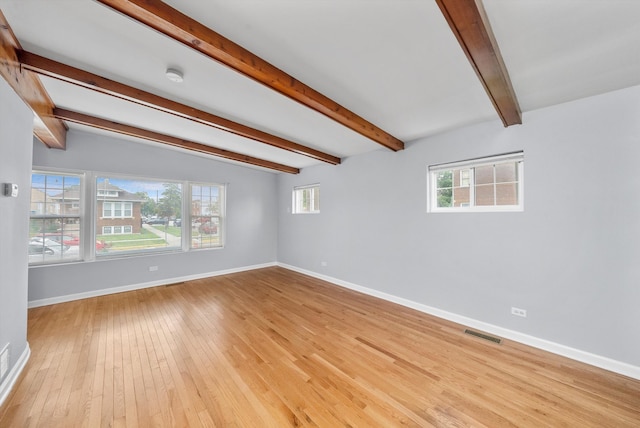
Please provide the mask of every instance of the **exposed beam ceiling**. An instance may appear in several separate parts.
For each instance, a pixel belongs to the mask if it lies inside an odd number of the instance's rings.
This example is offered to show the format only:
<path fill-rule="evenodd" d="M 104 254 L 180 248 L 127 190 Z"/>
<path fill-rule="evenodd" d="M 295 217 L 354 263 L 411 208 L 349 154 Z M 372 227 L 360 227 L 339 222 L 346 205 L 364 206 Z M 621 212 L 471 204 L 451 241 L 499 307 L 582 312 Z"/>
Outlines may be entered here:
<path fill-rule="evenodd" d="M 41 56 L 25 51 L 18 51 L 18 59 L 24 68 L 40 74 L 74 84 L 168 113 L 219 129 L 229 132 L 286 150 L 314 158 L 334 165 L 340 163 L 340 158 L 267 133 L 212 114 L 153 94 L 94 74 Z"/>
<path fill-rule="evenodd" d="M 18 59 L 18 53 L 21 49 L 20 45 L 1 10 L 0 12 L 0 74 L 9 84 L 13 89 L 34 112 L 34 133 L 38 139 L 51 148 L 65 149 L 66 143 L 66 128 L 63 122 L 52 115 L 54 105 L 38 77 L 32 73 L 21 69 Z"/>
<path fill-rule="evenodd" d="M 436 0 L 440 8 L 486 91 L 490 98 L 504 125 L 508 126 L 522 123 L 521 111 L 507 71 L 484 9 L 480 0 Z"/>
<path fill-rule="evenodd" d="M 216 148 L 203 144 L 128 125 L 60 108 L 54 108 L 53 113 L 56 118 L 121 134 L 144 139 L 188 150 L 207 154 L 278 171 L 295 174 L 299 173 L 299 169 L 222 149 Z"/>
<path fill-rule="evenodd" d="M 183 44 L 188 46 L 221 63 L 330 118 L 360 134 L 394 151 L 404 149 L 404 143 L 373 124 L 308 86 L 271 64 L 186 15 L 158 0 L 96 0 L 114 9 L 125 15 L 154 29 Z"/>
<path fill-rule="evenodd" d="M 326 163 L 332 164 L 379 150 L 384 147 L 364 135 L 234 69 L 264 59 L 287 73 L 288 81 L 272 75 L 275 82 L 297 87 L 294 77 L 411 145 L 451 130 L 482 122 L 499 127 L 520 123 L 527 112 L 640 84 L 640 63 L 632 53 L 640 43 L 640 1 L 614 0 L 584 4 L 584 0 L 552 0 L 539 5 L 540 0 L 325 0 L 321 1 L 135 0 L 0 0 L 0 9 L 12 27 L 2 26 L 0 73 L 23 99 L 36 87 L 49 109 L 39 114 L 35 121 L 52 120 L 56 125 L 37 136 L 56 148 L 56 138 L 44 138 L 55 129 L 72 132 L 85 126 L 51 117 L 54 106 L 303 170 Z M 107 5 L 136 9 L 147 18 L 161 22 L 153 28 Z M 202 48 L 218 48 L 228 61 L 237 61 L 231 67 L 195 48 L 194 41 Z M 164 74 L 168 68 L 178 68 L 186 77 L 182 84 L 171 83 Z M 166 34 L 174 31 L 185 36 L 180 42 Z M 28 107 L 38 111 L 40 101 L 31 101 Z M 224 37 L 208 38 L 212 33 L 211 28 Z M 181 28 L 198 21 L 192 30 Z"/>

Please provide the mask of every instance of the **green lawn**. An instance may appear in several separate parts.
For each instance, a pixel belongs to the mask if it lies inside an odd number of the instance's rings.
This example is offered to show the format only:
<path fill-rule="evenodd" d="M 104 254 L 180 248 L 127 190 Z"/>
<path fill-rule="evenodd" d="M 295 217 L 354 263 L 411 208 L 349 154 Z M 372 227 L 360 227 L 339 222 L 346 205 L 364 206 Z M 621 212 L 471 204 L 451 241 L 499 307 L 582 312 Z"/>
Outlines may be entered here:
<path fill-rule="evenodd" d="M 158 230 L 164 231 L 176 237 L 180 237 L 181 235 L 181 227 L 169 226 L 165 228 L 167 229 L 161 228 Z"/>
<path fill-rule="evenodd" d="M 107 243 L 108 249 L 107 251 L 114 250 L 125 250 L 141 248 L 145 248 L 162 247 L 166 245 L 166 241 L 145 229 L 141 229 L 141 233 L 135 234 L 109 235 L 98 235 L 96 239 Z"/>

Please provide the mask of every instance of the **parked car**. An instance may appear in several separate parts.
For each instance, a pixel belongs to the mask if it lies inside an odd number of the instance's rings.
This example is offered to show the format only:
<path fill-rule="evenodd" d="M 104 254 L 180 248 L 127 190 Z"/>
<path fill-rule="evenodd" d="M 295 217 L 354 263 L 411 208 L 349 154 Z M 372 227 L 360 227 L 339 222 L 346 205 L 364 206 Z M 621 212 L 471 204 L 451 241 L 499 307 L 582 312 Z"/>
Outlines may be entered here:
<path fill-rule="evenodd" d="M 29 250 L 30 262 L 31 260 L 31 256 L 34 255 L 43 255 L 41 254 L 50 255 L 54 255 L 56 254 L 55 250 L 49 247 L 40 244 L 35 242 L 30 242 L 29 245 Z"/>
<path fill-rule="evenodd" d="M 146 223 L 150 225 L 167 225 L 168 221 L 168 219 L 166 218 L 150 218 L 152 219 L 148 219 Z"/>
<path fill-rule="evenodd" d="M 48 260 L 59 260 L 65 256 L 70 247 L 47 238 L 35 237 L 30 240 L 28 250 L 29 263 L 33 263 L 42 262 Z"/>
<path fill-rule="evenodd" d="M 41 236 L 33 237 L 40 239 L 45 238 L 54 241 L 58 243 L 62 243 L 66 246 L 71 247 L 78 247 L 80 244 L 80 238 L 76 236 L 67 235 L 63 235 L 58 233 L 46 233 Z M 97 239 L 96 244 L 96 250 L 99 251 L 105 250 L 108 246 L 106 242 Z"/>
<path fill-rule="evenodd" d="M 181 223 L 181 218 L 178 218 L 174 220 L 173 223 L 175 227 L 181 227 L 182 221 Z"/>
<path fill-rule="evenodd" d="M 63 243 L 66 245 L 73 245 L 69 243 L 79 239 L 77 237 L 70 235 L 65 235 L 58 233 L 45 233 L 41 236 L 45 238 L 52 240 L 59 243 Z"/>
<path fill-rule="evenodd" d="M 214 223 L 209 221 L 209 222 L 202 223 L 199 227 L 199 229 L 200 233 L 207 234 L 216 234 L 218 230 L 217 228 L 217 224 Z"/>
<path fill-rule="evenodd" d="M 61 254 L 69 249 L 69 246 L 64 244 L 63 242 L 58 242 L 54 240 L 48 238 L 38 237 L 32 237 L 29 243 L 30 245 L 30 254 L 31 252 L 31 247 L 34 246 L 34 250 L 38 246 L 42 247 L 42 251 L 39 253 L 52 254 Z"/>

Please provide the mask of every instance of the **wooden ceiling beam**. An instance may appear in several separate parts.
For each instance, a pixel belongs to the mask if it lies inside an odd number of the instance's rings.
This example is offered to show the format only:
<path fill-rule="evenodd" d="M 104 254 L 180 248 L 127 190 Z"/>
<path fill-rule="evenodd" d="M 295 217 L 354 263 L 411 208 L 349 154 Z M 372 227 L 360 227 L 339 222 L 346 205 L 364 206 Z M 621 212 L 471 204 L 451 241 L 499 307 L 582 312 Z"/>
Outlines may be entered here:
<path fill-rule="evenodd" d="M 66 128 L 63 122 L 55 118 L 52 113 L 55 107 L 37 75 L 21 69 L 17 53 L 21 51 L 20 45 L 4 15 L 0 9 L 0 74 L 18 95 L 34 112 L 34 135 L 49 148 L 66 149 Z"/>
<path fill-rule="evenodd" d="M 444 16 L 491 100 L 505 127 L 522 123 L 521 111 L 507 71 L 484 9 L 480 0 L 436 0 Z"/>
<path fill-rule="evenodd" d="M 282 138 L 189 106 L 153 94 L 100 76 L 26 51 L 19 51 L 18 58 L 23 68 L 45 76 L 50 77 L 135 103 L 183 118 L 187 119 L 231 133 L 289 151 L 335 165 L 340 163 L 340 158 L 302 145 Z"/>
<path fill-rule="evenodd" d="M 394 151 L 404 149 L 404 143 L 378 127 L 315 90 L 242 47 L 159 0 L 96 0 L 133 19 L 150 27 L 183 44 L 288 97 L 336 121 L 346 127 Z"/>
<path fill-rule="evenodd" d="M 269 169 L 294 174 L 299 174 L 299 169 L 238 153 L 175 137 L 136 127 L 76 112 L 59 108 L 55 108 L 53 111 L 54 116 L 58 119 L 134 137 L 169 145 L 175 147 L 236 161 Z"/>

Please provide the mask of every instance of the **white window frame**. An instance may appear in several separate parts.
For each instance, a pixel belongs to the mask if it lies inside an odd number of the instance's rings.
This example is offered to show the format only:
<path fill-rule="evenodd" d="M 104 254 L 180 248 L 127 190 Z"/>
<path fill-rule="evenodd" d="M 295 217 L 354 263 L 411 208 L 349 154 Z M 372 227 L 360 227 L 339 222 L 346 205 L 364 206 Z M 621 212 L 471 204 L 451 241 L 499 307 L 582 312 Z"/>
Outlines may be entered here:
<path fill-rule="evenodd" d="M 102 218 L 133 218 L 133 203 L 124 201 L 103 201 L 103 207 Z M 120 215 L 116 215 L 116 210 L 120 210 Z M 108 210 L 111 215 L 105 215 Z M 126 215 L 127 211 L 129 212 L 129 215 Z M 107 206 L 110 208 L 107 210 Z M 115 207 L 118 206 L 118 208 Z"/>
<path fill-rule="evenodd" d="M 132 234 L 133 229 L 131 225 L 113 225 L 111 226 L 103 226 L 102 229 L 102 234 L 100 235 L 117 235 Z M 116 232 L 116 228 L 120 228 L 120 232 Z"/>
<path fill-rule="evenodd" d="M 294 187 L 292 193 L 292 214 L 320 214 L 320 183 L 313 184 Z M 310 191 L 310 208 L 308 211 L 303 210 L 302 203 L 303 205 L 302 198 L 305 191 Z M 315 193 L 318 191 L 318 200 L 316 205 Z"/>
<path fill-rule="evenodd" d="M 93 172 L 91 182 L 94 187 L 93 198 L 93 208 L 97 212 L 98 199 L 110 203 L 127 203 L 131 204 L 131 216 L 126 217 L 114 216 L 115 212 L 112 212 L 112 217 L 107 217 L 101 216 L 101 218 L 113 219 L 128 218 L 135 218 L 133 215 L 133 203 L 129 201 L 121 201 L 105 199 L 111 197 L 115 193 L 119 193 L 118 191 L 107 191 L 107 194 L 99 190 L 97 182 L 98 179 L 119 179 L 145 182 L 166 183 L 177 184 L 181 186 L 181 191 L 182 205 L 184 209 L 185 189 L 189 182 L 177 180 L 124 174 L 120 174 L 105 172 Z M 110 253 L 94 253 L 94 259 L 98 260 L 117 259 L 144 256 L 161 253 L 176 253 L 184 251 L 184 226 L 181 232 L 181 242 L 179 246 L 174 246 L 154 248 L 147 248 L 128 251 L 117 251 Z M 97 225 L 97 216 L 93 215 L 92 220 L 94 227 L 93 240 L 97 239 L 96 235 L 121 235 L 128 234 L 123 231 L 130 224 L 124 225 L 111 225 L 112 230 L 110 234 L 98 233 L 95 228 Z M 115 233 L 114 227 L 120 227 L 121 233 Z M 121 205 L 122 215 L 125 211 L 123 205 Z M 104 215 L 104 204 L 103 211 L 99 214 Z M 111 192 L 111 195 L 106 195 Z"/>
<path fill-rule="evenodd" d="M 73 177 L 79 179 L 79 197 L 78 202 L 71 202 L 72 209 L 78 208 L 78 215 L 61 214 L 59 206 L 54 213 L 47 213 L 47 205 L 46 201 L 37 203 L 39 210 L 42 209 L 46 212 L 38 214 L 30 212 L 29 218 L 31 224 L 31 219 L 58 219 L 61 221 L 65 219 L 77 219 L 79 226 L 78 232 L 80 238 L 80 242 L 76 257 L 65 258 L 65 257 L 33 262 L 29 262 L 30 267 L 44 266 L 51 265 L 74 262 L 81 262 L 86 259 L 84 252 L 85 244 L 87 240 L 87 224 L 86 220 L 87 216 L 84 207 L 86 204 L 86 183 L 87 179 L 86 174 L 80 171 L 72 171 L 56 169 L 34 167 L 31 172 L 32 175 L 59 176 L 64 176 Z M 29 191 L 34 188 L 32 183 L 30 186 Z M 61 234 L 65 233 L 64 229 Z"/>
<path fill-rule="evenodd" d="M 226 206 L 227 184 L 184 181 L 150 177 L 94 171 L 63 170 L 54 168 L 33 166 L 32 174 L 49 175 L 56 176 L 63 175 L 79 177 L 80 181 L 79 201 L 73 201 L 72 208 L 78 209 L 79 215 L 61 214 L 61 210 L 54 206 L 49 207 L 37 200 L 30 205 L 34 209 L 29 218 L 37 219 L 45 217 L 45 211 L 50 210 L 46 217 L 55 219 L 63 217 L 80 218 L 80 243 L 77 257 L 47 260 L 43 256 L 43 261 L 34 261 L 29 264 L 29 268 L 34 268 L 63 263 L 92 262 L 98 260 L 117 259 L 144 256 L 160 253 L 171 253 L 197 251 L 201 249 L 223 249 L 226 241 Z M 131 223 L 119 225 L 103 226 L 98 227 L 99 219 L 103 219 L 104 212 L 98 212 L 98 199 L 111 203 L 129 203 L 131 207 L 131 215 L 126 216 L 129 212 L 125 205 L 120 205 L 122 212 L 122 217 L 115 217 L 114 205 L 111 209 L 109 219 L 128 218 L 133 218 L 133 202 L 127 201 L 107 200 L 119 193 L 115 191 L 104 192 L 98 190 L 97 178 L 110 178 L 180 184 L 182 191 L 182 209 L 181 246 L 158 249 L 149 249 L 142 251 L 127 251 L 108 253 L 103 253 L 102 247 L 97 250 L 96 236 L 105 235 L 131 234 L 134 228 Z M 191 185 L 210 186 L 219 187 L 220 214 L 210 216 L 219 220 L 218 225 L 219 245 L 197 248 L 191 248 Z M 119 227 L 122 233 L 115 233 L 115 227 Z"/>
<path fill-rule="evenodd" d="M 470 187 L 471 181 L 471 170 L 472 169 L 469 168 L 465 169 L 461 169 L 460 172 L 460 187 Z"/>
<path fill-rule="evenodd" d="M 226 201 L 227 185 L 218 183 L 189 182 L 187 187 L 188 193 L 187 203 L 183 209 L 182 225 L 184 234 L 186 228 L 188 240 L 186 246 L 186 250 L 191 251 L 195 251 L 224 248 L 226 235 L 225 231 L 226 223 Z M 218 187 L 218 197 L 219 211 L 218 215 L 200 213 L 195 215 L 192 211 L 193 207 L 193 186 L 206 187 Z M 218 228 L 217 232 L 219 245 L 214 245 L 202 246 L 202 242 L 197 240 L 194 236 L 193 221 L 193 217 L 205 217 L 216 218 L 218 221 Z"/>
<path fill-rule="evenodd" d="M 427 179 L 427 212 L 432 213 L 475 212 L 519 212 L 524 211 L 524 152 L 521 151 L 499 155 L 472 159 L 462 161 L 432 165 L 428 166 Z M 518 204 L 514 205 L 502 205 L 480 206 L 475 206 L 475 175 L 473 170 L 470 174 L 469 193 L 470 203 L 465 206 L 449 207 L 437 207 L 437 173 L 448 170 L 467 169 L 474 170 L 478 167 L 517 162 L 517 184 Z"/>

